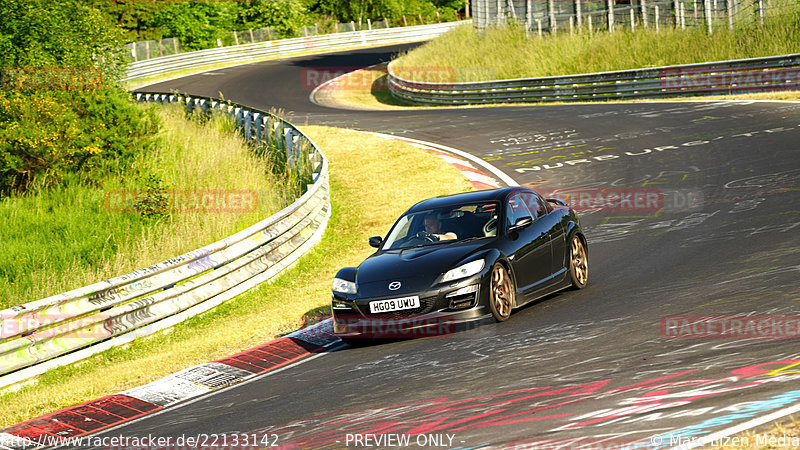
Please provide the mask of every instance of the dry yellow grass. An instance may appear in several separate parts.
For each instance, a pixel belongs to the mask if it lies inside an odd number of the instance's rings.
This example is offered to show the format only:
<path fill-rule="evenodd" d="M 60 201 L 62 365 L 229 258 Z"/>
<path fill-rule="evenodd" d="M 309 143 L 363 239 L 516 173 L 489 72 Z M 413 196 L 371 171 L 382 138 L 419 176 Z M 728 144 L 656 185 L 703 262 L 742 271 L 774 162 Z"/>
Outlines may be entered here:
<path fill-rule="evenodd" d="M 356 133 L 323 127 L 305 127 L 304 131 L 323 149 L 331 163 L 332 217 L 322 241 L 290 271 L 271 284 L 260 286 L 203 315 L 172 328 L 169 332 L 138 341 L 125 348 L 105 352 L 73 366 L 50 371 L 34 383 L 0 393 L 0 428 L 72 405 L 148 383 L 181 369 L 236 353 L 297 329 L 304 314 L 329 310 L 331 280 L 340 267 L 357 264 L 373 250 L 367 244 L 368 236 L 384 234 L 399 215 L 413 203 L 428 197 L 470 190 L 471 186 L 456 169 L 424 151 L 402 143 Z"/>

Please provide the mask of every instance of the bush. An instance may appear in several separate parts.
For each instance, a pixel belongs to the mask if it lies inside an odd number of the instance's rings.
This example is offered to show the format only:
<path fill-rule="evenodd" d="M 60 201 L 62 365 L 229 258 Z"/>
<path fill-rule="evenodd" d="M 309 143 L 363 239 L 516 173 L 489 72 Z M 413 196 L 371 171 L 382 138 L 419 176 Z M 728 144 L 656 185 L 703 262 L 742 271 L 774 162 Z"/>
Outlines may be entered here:
<path fill-rule="evenodd" d="M 0 195 L 23 192 L 33 185 L 43 188 L 61 184 L 66 178 L 73 178 L 91 184 L 104 174 L 125 170 L 135 154 L 152 146 L 159 124 L 152 109 L 142 111 L 134 106 L 125 92 L 112 88 L 103 88 L 89 92 L 49 91 L 17 92 L 13 91 L 0 91 Z"/>
<path fill-rule="evenodd" d="M 87 5 L 81 0 L 3 0 L 0 4 L 0 67 L 62 67 L 97 68 L 110 80 L 116 79 L 122 74 L 123 62 L 121 55 L 116 49 L 120 47 L 119 33 L 103 14 Z"/>

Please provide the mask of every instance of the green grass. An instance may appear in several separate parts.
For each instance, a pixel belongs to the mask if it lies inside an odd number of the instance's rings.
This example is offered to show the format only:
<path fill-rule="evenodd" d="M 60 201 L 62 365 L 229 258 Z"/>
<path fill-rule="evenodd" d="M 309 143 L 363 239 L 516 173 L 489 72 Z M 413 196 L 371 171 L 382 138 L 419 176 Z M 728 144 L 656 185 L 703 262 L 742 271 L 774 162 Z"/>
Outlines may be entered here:
<path fill-rule="evenodd" d="M 157 109 L 163 125 L 155 150 L 135 156 L 130 172 L 101 179 L 94 185 L 73 181 L 52 190 L 34 188 L 22 196 L 0 198 L 0 234 L 3 244 L 0 248 L 0 309 L 26 303 L 130 272 L 196 249 L 232 234 L 270 215 L 289 203 L 297 193 L 282 187 L 286 183 L 269 172 L 271 161 L 255 156 L 240 136 L 233 134 L 227 120 L 218 117 L 205 126 L 196 120 L 187 120 L 179 106 Z M 258 207 L 248 212 L 174 212 L 147 217 L 137 212 L 122 210 L 108 201 L 115 192 L 139 192 L 154 184 L 167 190 L 245 190 L 258 192 Z"/>
<path fill-rule="evenodd" d="M 366 244 L 368 237 L 385 233 L 397 217 L 413 203 L 428 197 L 472 190 L 471 186 L 455 168 L 424 151 L 402 143 L 356 133 L 321 127 L 303 127 L 304 131 L 321 147 L 330 161 L 332 216 L 322 240 L 290 270 L 270 284 L 264 284 L 204 314 L 190 319 L 162 333 L 138 340 L 125 347 L 104 352 L 74 365 L 53 370 L 30 382 L 0 391 L 0 429 L 25 420 L 82 402 L 142 385 L 187 367 L 227 356 L 260 344 L 299 328 L 305 315 L 330 314 L 330 283 L 337 270 L 343 266 L 356 265 L 374 250 Z M 370 195 L 364 195 L 366 186 Z"/>
<path fill-rule="evenodd" d="M 462 26 L 401 56 L 395 66 L 399 72 L 415 74 L 412 78 L 421 81 L 426 77 L 449 76 L 451 81 L 475 81 L 564 75 L 640 68 L 721 60 L 769 56 L 800 52 L 800 8 L 795 2 L 792 7 L 774 8 L 762 27 L 755 21 L 738 20 L 736 30 L 729 30 L 726 23 L 717 25 L 710 36 L 704 26 L 683 31 L 662 27 L 658 33 L 652 28 L 642 32 L 641 26 L 634 32 L 619 30 L 613 33 L 601 32 L 590 34 L 585 30 L 573 35 L 563 31 L 556 36 L 542 39 L 534 34 L 527 37 L 523 28 L 515 26 L 497 27 L 478 32 L 470 25 Z"/>

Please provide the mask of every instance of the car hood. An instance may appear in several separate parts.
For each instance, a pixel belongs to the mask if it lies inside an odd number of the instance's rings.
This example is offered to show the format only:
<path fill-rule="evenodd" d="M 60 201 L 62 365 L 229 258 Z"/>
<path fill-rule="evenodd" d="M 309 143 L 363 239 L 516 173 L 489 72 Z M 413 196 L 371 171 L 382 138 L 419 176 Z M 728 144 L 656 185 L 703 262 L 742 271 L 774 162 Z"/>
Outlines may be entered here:
<path fill-rule="evenodd" d="M 360 290 L 367 288 L 374 284 L 379 284 L 383 292 L 388 295 L 387 287 L 389 282 L 400 281 L 403 285 L 396 293 L 429 288 L 440 275 L 453 268 L 466 257 L 479 251 L 487 244 L 487 240 L 447 244 L 437 244 L 425 247 L 386 251 L 373 254 L 360 264 L 355 278 Z"/>

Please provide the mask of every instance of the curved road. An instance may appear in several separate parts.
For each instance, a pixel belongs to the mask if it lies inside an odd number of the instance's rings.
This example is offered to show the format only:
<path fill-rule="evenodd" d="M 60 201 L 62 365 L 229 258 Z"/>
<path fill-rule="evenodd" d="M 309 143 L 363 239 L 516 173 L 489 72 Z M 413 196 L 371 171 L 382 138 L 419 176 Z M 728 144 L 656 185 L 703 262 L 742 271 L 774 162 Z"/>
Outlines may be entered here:
<path fill-rule="evenodd" d="M 462 149 L 490 162 L 522 184 L 532 183 L 541 191 L 578 188 L 594 202 L 581 212 L 590 247 L 590 286 L 585 290 L 554 295 L 516 312 L 510 321 L 446 336 L 334 351 L 103 433 L 107 436 L 175 436 L 209 433 L 256 433 L 285 448 L 390 448 L 406 433 L 410 446 L 456 448 L 577 445 L 612 447 L 631 444 L 659 447 L 681 444 L 800 402 L 800 347 L 795 339 L 765 339 L 757 336 L 796 337 L 800 291 L 800 104 L 702 102 L 569 105 L 373 112 L 338 111 L 311 104 L 302 78 L 309 68 L 364 66 L 388 59 L 397 47 L 245 65 L 179 79 L 142 89 L 159 92 L 175 89 L 195 95 L 219 96 L 259 108 L 284 108 L 296 123 L 324 124 L 409 136 Z M 658 214 L 640 206 L 624 211 L 595 208 L 599 188 L 625 194 L 655 194 L 664 207 Z M 739 327 L 739 339 L 712 338 L 724 327 Z M 686 327 L 697 315 L 717 318 Z"/>

